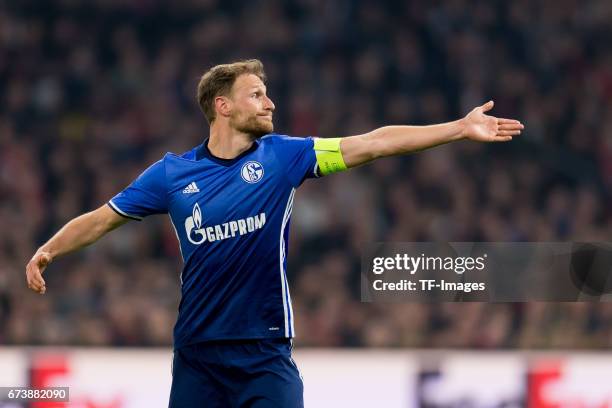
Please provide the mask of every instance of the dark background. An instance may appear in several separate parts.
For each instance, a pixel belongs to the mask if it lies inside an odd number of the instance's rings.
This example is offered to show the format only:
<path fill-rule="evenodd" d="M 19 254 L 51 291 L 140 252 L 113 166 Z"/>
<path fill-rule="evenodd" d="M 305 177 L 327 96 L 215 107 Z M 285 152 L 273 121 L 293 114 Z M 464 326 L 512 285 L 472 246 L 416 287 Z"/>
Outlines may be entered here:
<path fill-rule="evenodd" d="M 462 142 L 406 157 L 385 159 L 349 172 L 306 182 L 297 193 L 289 252 L 289 270 L 299 346 L 527 348 L 609 348 L 612 344 L 612 305 L 603 303 L 443 304 L 362 304 L 359 300 L 359 260 L 363 243 L 382 241 L 607 241 L 611 237 L 612 145 L 612 3 L 608 1 L 327 1 L 323 0 L 277 1 L 33 1 L 0 1 L 0 344 L 140 345 L 169 345 L 179 297 L 180 254 L 168 217 L 158 216 L 122 227 L 88 249 L 56 261 L 46 272 L 48 291 L 43 297 L 27 290 L 23 268 L 36 249 L 69 219 L 103 204 L 166 151 L 182 152 L 201 142 L 209 129 L 194 99 L 198 77 L 213 65 L 245 58 L 261 58 L 268 74 L 268 93 L 276 104 L 275 131 L 286 134 L 337 137 L 361 133 L 386 124 L 428 124 L 455 120 L 489 99 L 495 99 L 494 115 L 521 119 L 527 129 L 511 143 L 490 145 Z"/>

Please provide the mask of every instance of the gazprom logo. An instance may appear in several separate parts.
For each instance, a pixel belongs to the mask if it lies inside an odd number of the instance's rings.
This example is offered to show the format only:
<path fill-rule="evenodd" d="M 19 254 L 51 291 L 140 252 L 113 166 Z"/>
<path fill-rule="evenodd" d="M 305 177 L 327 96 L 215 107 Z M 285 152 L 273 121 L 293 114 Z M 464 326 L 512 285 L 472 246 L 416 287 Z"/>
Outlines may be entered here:
<path fill-rule="evenodd" d="M 254 161 L 248 161 L 242 166 L 241 171 L 241 175 L 244 181 L 251 184 L 256 183 L 262 179 L 264 174 L 264 169 L 260 162 Z"/>
<path fill-rule="evenodd" d="M 202 220 L 202 213 L 198 203 L 195 203 L 192 212 L 192 216 L 187 218 L 185 221 L 185 227 L 187 236 L 189 241 L 194 244 L 198 245 L 202 243 L 206 240 L 205 229 L 201 228 Z"/>
<path fill-rule="evenodd" d="M 249 233 L 262 228 L 265 224 L 266 220 L 266 216 L 265 212 L 252 216 L 223 223 L 208 227 L 202 226 L 202 212 L 198 203 L 195 203 L 191 216 L 185 219 L 185 227 L 187 238 L 192 244 L 199 245 L 207 241 L 211 242 L 218 241 Z"/>

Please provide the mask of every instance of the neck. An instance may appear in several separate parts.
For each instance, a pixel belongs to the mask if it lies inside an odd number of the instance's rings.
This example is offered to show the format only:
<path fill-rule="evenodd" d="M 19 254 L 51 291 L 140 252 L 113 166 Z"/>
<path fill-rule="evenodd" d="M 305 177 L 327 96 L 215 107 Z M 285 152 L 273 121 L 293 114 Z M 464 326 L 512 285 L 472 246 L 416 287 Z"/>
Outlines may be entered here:
<path fill-rule="evenodd" d="M 214 122 L 211 126 L 210 131 L 210 135 L 208 143 L 208 150 L 215 156 L 222 159 L 231 159 L 235 158 L 247 150 L 253 145 L 254 137 L 248 134 L 235 130 L 228 126 L 224 126 L 220 123 Z"/>

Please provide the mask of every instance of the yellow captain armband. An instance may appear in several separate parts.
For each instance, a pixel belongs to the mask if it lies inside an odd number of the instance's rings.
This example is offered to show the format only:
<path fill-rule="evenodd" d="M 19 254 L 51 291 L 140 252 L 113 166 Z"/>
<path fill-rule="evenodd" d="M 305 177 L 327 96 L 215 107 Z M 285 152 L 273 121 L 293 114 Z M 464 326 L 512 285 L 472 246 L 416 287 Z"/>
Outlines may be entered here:
<path fill-rule="evenodd" d="M 314 148 L 319 169 L 320 175 L 324 176 L 328 174 L 344 171 L 347 167 L 343 159 L 340 149 L 340 142 L 341 138 L 314 138 Z"/>

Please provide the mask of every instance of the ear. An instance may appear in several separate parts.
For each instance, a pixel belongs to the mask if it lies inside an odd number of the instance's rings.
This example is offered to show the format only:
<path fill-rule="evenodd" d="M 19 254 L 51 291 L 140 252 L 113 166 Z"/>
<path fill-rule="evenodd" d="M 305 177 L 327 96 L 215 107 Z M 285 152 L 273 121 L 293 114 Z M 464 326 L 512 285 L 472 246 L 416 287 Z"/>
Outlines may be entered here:
<path fill-rule="evenodd" d="M 231 113 L 233 107 L 232 105 L 232 101 L 228 98 L 224 96 L 217 96 L 215 99 L 215 107 L 217 114 L 225 117 L 229 117 Z"/>

